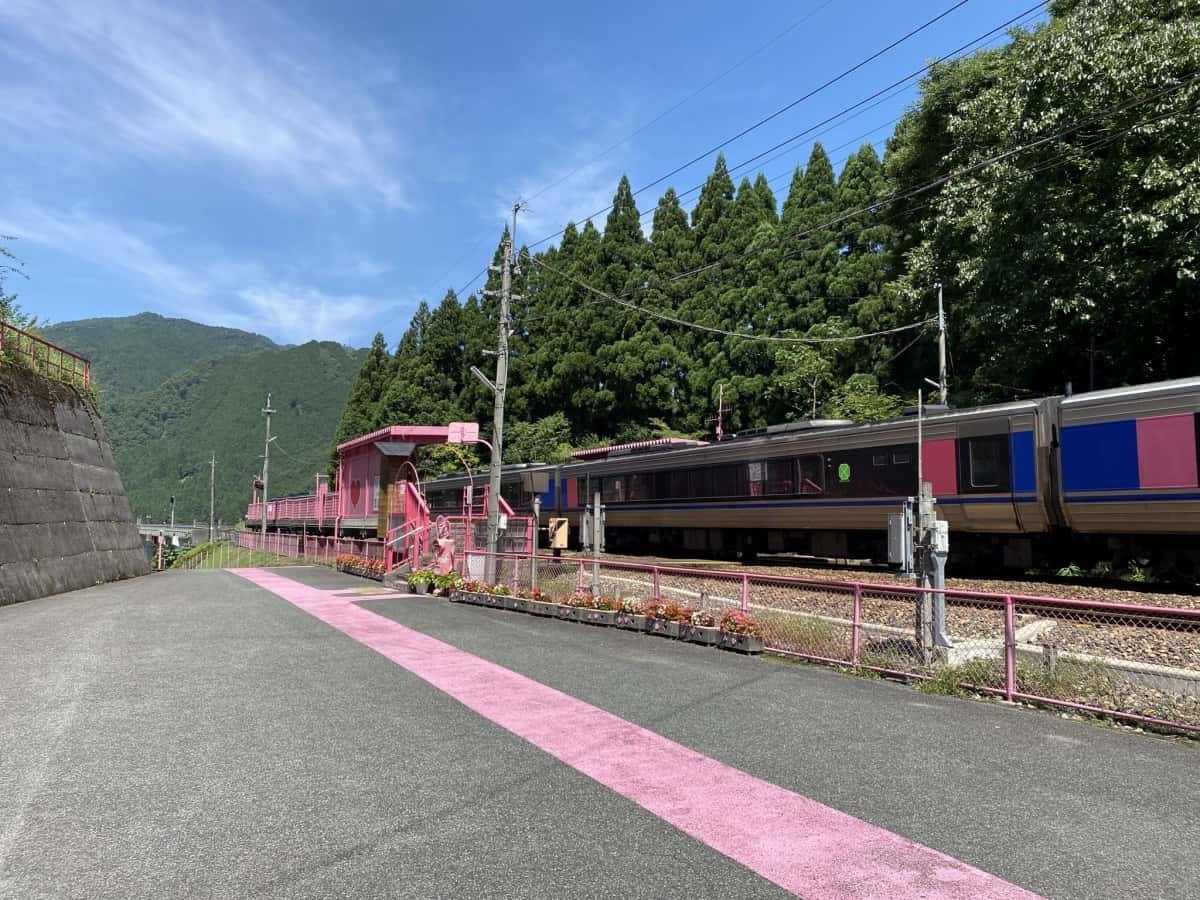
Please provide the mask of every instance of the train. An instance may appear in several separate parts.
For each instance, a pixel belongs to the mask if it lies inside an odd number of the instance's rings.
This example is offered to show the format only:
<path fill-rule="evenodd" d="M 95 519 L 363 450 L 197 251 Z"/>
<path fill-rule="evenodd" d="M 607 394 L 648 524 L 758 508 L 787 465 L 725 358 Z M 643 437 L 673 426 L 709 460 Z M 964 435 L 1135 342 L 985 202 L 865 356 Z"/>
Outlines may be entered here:
<path fill-rule="evenodd" d="M 549 518 L 567 519 L 570 547 L 580 547 L 583 510 L 598 492 L 605 509 L 607 551 L 624 553 L 750 559 L 770 554 L 791 554 L 838 560 L 887 561 L 887 521 L 917 489 L 919 478 L 931 484 L 939 517 L 948 521 L 951 535 L 950 564 L 1020 570 L 1069 562 L 1085 566 L 1136 561 L 1157 571 L 1194 579 L 1200 570 L 1200 487 L 1197 480 L 1197 447 L 1200 442 L 1200 377 L 958 409 L 938 407 L 880 422 L 800 421 L 747 430 L 714 442 L 667 438 L 579 451 L 564 463 L 503 466 L 500 486 L 505 509 L 518 517 L 531 513 L 536 489 L 543 527 Z M 399 488 L 412 504 L 411 457 L 417 444 L 452 440 L 456 428 L 478 429 L 472 423 L 443 426 L 392 426 L 339 445 L 341 491 L 334 495 L 319 475 L 316 495 L 267 502 L 268 529 L 380 536 L 406 518 L 390 497 Z M 484 476 L 465 472 L 426 481 L 419 489 L 429 515 L 481 515 Z M 246 512 L 248 523 L 259 517 L 258 493 Z"/>
<path fill-rule="evenodd" d="M 601 449 L 595 456 L 553 465 L 505 466 L 501 493 L 516 512 L 529 512 L 533 496 L 525 489 L 530 471 L 544 471 L 548 477 L 538 497 L 542 516 L 568 519 L 571 544 L 579 546 L 581 514 L 598 491 L 605 507 L 607 551 L 750 559 L 766 554 L 797 554 L 836 560 L 886 560 L 887 521 L 918 485 L 918 432 L 921 428 L 921 478 L 932 484 L 939 517 L 948 521 L 952 537 L 950 563 L 1020 569 L 1066 561 L 1087 565 L 1117 560 L 1142 560 L 1162 570 L 1193 576 L 1200 568 L 1200 491 L 1197 479 L 1197 447 L 1200 442 L 1200 377 L 960 409 L 936 408 L 881 422 L 793 422 L 744 431 L 718 442 L 647 441 Z M 461 510 L 464 489 L 480 480 L 461 474 L 432 479 L 424 488 L 434 513 Z"/>

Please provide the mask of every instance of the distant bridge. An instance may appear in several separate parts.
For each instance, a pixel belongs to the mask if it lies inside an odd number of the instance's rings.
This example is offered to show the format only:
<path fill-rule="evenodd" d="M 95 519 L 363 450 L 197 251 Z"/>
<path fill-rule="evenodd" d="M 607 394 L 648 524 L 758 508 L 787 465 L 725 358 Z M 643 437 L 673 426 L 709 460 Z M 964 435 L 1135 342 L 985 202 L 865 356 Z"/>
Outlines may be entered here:
<path fill-rule="evenodd" d="M 165 542 L 178 546 L 185 543 L 200 544 L 209 540 L 209 526 L 205 523 L 178 524 L 145 522 L 138 518 L 136 525 L 140 535 L 146 541 L 156 541 L 159 535 L 163 536 Z M 214 538 L 218 540 L 228 538 L 233 531 L 230 526 L 220 525 L 214 529 Z"/>

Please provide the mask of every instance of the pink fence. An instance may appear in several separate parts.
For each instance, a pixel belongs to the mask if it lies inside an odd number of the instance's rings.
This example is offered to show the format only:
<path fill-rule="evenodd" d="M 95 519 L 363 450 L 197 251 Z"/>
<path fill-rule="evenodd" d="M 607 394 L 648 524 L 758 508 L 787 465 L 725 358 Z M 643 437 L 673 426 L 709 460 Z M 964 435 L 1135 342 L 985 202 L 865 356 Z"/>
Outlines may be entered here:
<path fill-rule="evenodd" d="M 610 596 L 656 598 L 716 614 L 730 608 L 745 610 L 758 621 L 767 650 L 780 655 L 926 682 L 932 691 L 969 691 L 995 695 L 1009 701 L 1062 707 L 1155 727 L 1200 734 L 1200 609 L 1150 606 L 1019 595 L 1007 595 L 945 590 L 945 630 L 951 646 L 942 647 L 918 638 L 917 621 L 923 596 L 934 594 L 909 585 L 810 579 L 732 570 L 710 570 L 583 558 L 557 559 L 540 555 L 535 562 L 527 556 L 505 555 L 496 558 L 496 579 L 524 591 L 536 584 L 544 593 L 567 594 L 582 587 Z M 464 577 L 482 578 L 485 555 L 475 551 L 462 560 Z"/>
<path fill-rule="evenodd" d="M 262 550 L 280 556 L 305 560 L 317 564 L 333 566 L 339 554 L 350 554 L 371 559 L 384 560 L 384 542 L 373 539 L 338 538 L 290 533 L 269 533 L 264 536 L 259 532 L 243 531 L 237 533 L 237 545 L 246 549 Z"/>
<path fill-rule="evenodd" d="M 37 336 L 0 321 L 0 358 L 7 358 L 27 367 L 40 374 L 68 384 L 72 384 L 86 390 L 90 387 L 90 360 L 72 353 Z"/>
<path fill-rule="evenodd" d="M 326 494 L 322 499 L 315 495 L 270 500 L 267 504 L 268 522 L 282 520 L 309 521 L 327 520 L 332 521 L 337 515 L 337 492 Z M 261 521 L 262 503 L 252 503 L 247 506 L 245 517 L 246 522 Z"/>

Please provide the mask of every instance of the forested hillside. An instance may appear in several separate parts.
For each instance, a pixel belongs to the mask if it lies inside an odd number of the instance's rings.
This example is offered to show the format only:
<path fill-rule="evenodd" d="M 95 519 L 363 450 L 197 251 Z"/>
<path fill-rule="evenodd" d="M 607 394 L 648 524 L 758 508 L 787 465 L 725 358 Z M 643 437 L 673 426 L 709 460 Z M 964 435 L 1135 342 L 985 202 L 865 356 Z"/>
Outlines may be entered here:
<path fill-rule="evenodd" d="M 40 329 L 47 338 L 91 358 L 98 385 L 98 400 L 133 511 L 142 518 L 161 522 L 169 515 L 170 496 L 175 496 L 177 522 L 208 521 L 210 458 L 216 452 L 216 516 L 225 523 L 236 522 L 244 512 L 254 477 L 261 472 L 264 430 L 262 407 L 269 390 L 275 407 L 271 485 L 274 496 L 312 490 L 313 475 L 324 468 L 327 450 L 351 385 L 367 353 L 327 342 L 282 348 L 260 335 L 147 313 L 127 317 L 78 320 Z"/>
<path fill-rule="evenodd" d="M 119 396 L 155 388 L 171 376 L 203 361 L 274 348 L 274 342 L 263 336 L 234 329 L 204 325 L 181 318 L 169 318 L 148 312 L 126 317 L 95 318 L 42 326 L 39 330 L 46 339 L 91 359 L 95 376 L 102 394 L 109 391 Z"/>
<path fill-rule="evenodd" d="M 262 408 L 269 390 L 276 413 L 272 419 L 271 495 L 312 491 L 314 474 L 324 469 L 329 442 L 352 382 L 365 354 L 330 342 L 312 342 L 300 346 L 264 351 L 207 361 L 167 380 L 154 390 L 106 400 L 105 418 L 120 471 L 135 514 L 157 521 L 169 513 L 169 496 L 175 495 L 177 521 L 208 520 L 210 457 L 216 452 L 216 515 L 226 523 L 238 521 L 250 499 L 252 479 L 261 472 L 264 432 Z"/>
<path fill-rule="evenodd" d="M 522 249 L 514 290 L 524 298 L 513 310 L 506 459 L 545 458 L 594 437 L 629 439 L 665 432 L 711 433 L 720 390 L 728 407 L 726 430 L 818 415 L 874 418 L 893 414 L 937 370 L 932 318 L 938 282 L 944 285 L 951 353 L 950 399 L 960 405 L 1033 395 L 1191 375 L 1200 371 L 1200 115 L 1200 5 L 1193 0 L 1057 0 L 1046 25 L 1015 33 L 1009 45 L 933 66 L 880 156 L 867 145 L 837 166 L 818 142 L 779 197 L 763 176 L 720 159 L 698 193 L 669 189 L 649 209 L 622 178 L 605 222 L 568 223 L 556 245 Z M 471 364 L 492 371 L 497 301 L 450 293 L 434 306 L 422 304 L 391 355 L 379 335 L 353 389 L 339 426 L 339 440 L 385 423 L 440 422 L 462 417 L 490 423 L 491 395 L 468 373 Z"/>

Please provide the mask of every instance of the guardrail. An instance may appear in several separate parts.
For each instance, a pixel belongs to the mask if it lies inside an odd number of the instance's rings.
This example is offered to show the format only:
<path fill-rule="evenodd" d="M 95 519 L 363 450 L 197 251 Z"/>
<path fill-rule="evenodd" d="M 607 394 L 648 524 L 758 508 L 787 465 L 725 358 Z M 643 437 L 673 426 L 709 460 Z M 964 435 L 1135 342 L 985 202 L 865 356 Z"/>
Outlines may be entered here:
<path fill-rule="evenodd" d="M 828 665 L 873 672 L 925 683 L 928 691 L 950 693 L 966 691 L 997 696 L 1005 700 L 1069 709 L 1151 727 L 1200 735 L 1200 608 L 1164 607 L 1025 595 L 945 590 L 946 626 L 953 647 L 928 650 L 917 645 L 914 625 L 922 588 L 901 584 L 813 579 L 746 572 L 652 565 L 633 562 L 537 556 L 537 587 L 553 596 L 587 588 L 609 596 L 656 598 L 716 614 L 732 607 L 750 613 L 760 624 L 766 649 L 774 653 Z M 527 556 L 497 555 L 497 580 L 523 591 L 532 588 L 534 562 Z M 461 566 L 465 577 L 480 577 L 483 552 L 474 550 Z"/>
<path fill-rule="evenodd" d="M 39 374 L 86 390 L 90 388 L 90 360 L 82 357 L 8 323 L 0 322 L 0 358 L 7 358 L 34 371 Z"/>

